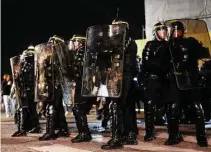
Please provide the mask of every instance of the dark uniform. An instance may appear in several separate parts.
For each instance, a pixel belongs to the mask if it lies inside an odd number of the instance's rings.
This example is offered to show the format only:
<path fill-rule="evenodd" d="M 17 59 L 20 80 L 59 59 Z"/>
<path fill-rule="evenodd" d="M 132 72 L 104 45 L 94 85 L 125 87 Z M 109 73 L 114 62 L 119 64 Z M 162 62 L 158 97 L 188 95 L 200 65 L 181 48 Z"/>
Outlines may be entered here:
<path fill-rule="evenodd" d="M 121 97 L 116 99 L 112 99 L 112 102 L 110 107 L 112 134 L 111 140 L 108 141 L 107 144 L 101 146 L 102 149 L 111 149 L 122 148 L 123 143 L 124 145 L 128 144 L 132 145 L 137 144 L 136 137 L 138 133 L 137 125 L 136 121 L 135 102 L 133 99 L 133 88 L 132 90 L 133 83 L 133 79 L 136 75 L 137 74 L 136 65 L 136 61 L 137 47 L 135 41 L 133 40 L 128 35 L 125 46 L 124 59 L 123 79 L 122 82 L 123 84 L 122 89 L 122 93 Z M 127 22 L 119 20 L 115 20 L 112 24 L 126 24 L 129 26 Z M 129 34 L 129 30 L 128 33 L 126 34 Z"/>
<path fill-rule="evenodd" d="M 52 80 L 52 76 L 54 76 L 54 78 L 53 82 L 49 81 L 47 81 L 47 85 L 49 90 L 48 99 L 49 100 L 43 101 L 46 106 L 46 120 L 47 118 L 46 127 L 46 132 L 43 136 L 38 138 L 40 141 L 44 140 L 48 140 L 55 139 L 58 137 L 69 137 L 68 125 L 67 124 L 65 116 L 64 108 L 62 102 L 63 95 L 61 86 L 58 66 L 59 65 L 58 60 L 56 53 L 53 53 L 53 58 L 51 53 L 49 55 L 45 62 L 45 76 L 47 80 Z M 55 36 L 54 36 L 48 41 L 49 45 L 57 44 L 58 43 L 63 42 L 63 40 Z M 53 63 L 50 63 L 50 58 L 52 57 L 53 59 Z M 60 130 L 55 134 L 56 129 Z"/>
<path fill-rule="evenodd" d="M 34 48 L 35 47 L 31 46 L 27 49 L 29 50 L 24 51 L 22 55 L 21 54 L 20 68 L 20 72 L 18 77 L 13 80 L 17 82 L 15 85 L 16 87 L 16 92 L 18 88 L 20 94 L 17 94 L 17 99 L 19 99 L 20 100 L 19 107 L 17 111 L 17 119 L 18 131 L 17 131 L 11 136 L 13 137 L 26 135 L 26 132 L 29 131 L 29 133 L 39 133 L 41 129 L 39 124 L 39 120 L 38 115 L 36 109 L 36 104 L 34 101 Z"/>
<path fill-rule="evenodd" d="M 197 60 L 201 58 L 201 52 L 204 48 L 199 44 L 197 40 L 193 38 L 185 38 L 181 37 L 178 37 L 171 40 L 170 45 L 169 57 L 165 57 L 173 59 L 169 62 L 168 73 L 168 79 L 165 81 L 168 81 L 168 90 L 166 94 L 167 96 L 167 113 L 168 129 L 169 137 L 165 144 L 168 145 L 178 144 L 182 139 L 182 137 L 178 137 L 179 133 L 179 109 L 180 105 L 184 102 L 189 103 L 193 107 L 194 111 L 196 131 L 196 138 L 199 146 L 207 146 L 207 140 L 205 130 L 205 126 L 204 119 L 203 110 L 200 103 L 201 99 L 201 95 L 200 90 L 196 87 L 199 83 L 198 65 Z M 184 28 L 183 23 L 179 21 L 171 22 L 172 27 L 182 31 L 184 34 Z M 182 85 L 187 84 L 194 86 L 192 88 L 188 88 L 188 90 Z M 182 71 L 181 73 L 177 71 Z"/>
<path fill-rule="evenodd" d="M 75 62 L 71 65 L 73 70 L 72 74 L 73 72 L 72 78 L 76 85 L 75 88 L 74 105 L 73 110 L 73 114 L 74 114 L 77 127 L 79 133 L 76 137 L 71 140 L 73 143 L 82 142 L 87 142 L 91 140 L 92 139 L 90 131 L 88 125 L 87 119 L 87 115 L 90 111 L 93 105 L 96 101 L 96 98 L 86 98 L 82 97 L 81 93 L 82 81 L 83 69 L 83 65 L 85 46 L 85 37 L 80 36 L 78 35 L 74 35 L 72 39 L 73 43 L 74 41 L 78 41 L 81 46 L 75 50 L 74 56 L 75 58 Z"/>
<path fill-rule="evenodd" d="M 154 139 L 155 139 L 154 132 L 154 126 L 155 120 L 154 122 L 155 112 L 155 105 L 161 107 L 162 103 L 163 104 L 162 100 L 164 91 L 165 84 L 163 80 L 164 64 L 163 65 L 164 60 L 162 57 L 165 52 L 166 48 L 166 44 L 165 37 L 164 38 L 160 38 L 157 32 L 160 30 L 164 30 L 167 34 L 167 27 L 165 26 L 161 23 L 158 23 L 154 25 L 154 40 L 147 42 L 147 43 L 143 51 L 142 56 L 143 60 L 142 61 L 142 68 L 144 76 L 144 86 L 146 102 L 144 104 L 145 129 L 146 133 L 146 134 L 144 138 L 145 141 L 150 141 Z"/>
<path fill-rule="evenodd" d="M 211 84 L 211 60 L 207 60 L 209 61 L 205 61 L 205 63 L 201 70 L 202 71 L 206 70 L 207 72 L 203 74 L 203 78 L 205 79 L 205 87 L 202 91 L 202 106 L 204 110 L 205 121 L 211 121 L 211 92 L 210 94 L 211 90 L 211 86 L 210 88 Z M 210 58 L 210 56 L 207 56 L 207 58 Z"/>

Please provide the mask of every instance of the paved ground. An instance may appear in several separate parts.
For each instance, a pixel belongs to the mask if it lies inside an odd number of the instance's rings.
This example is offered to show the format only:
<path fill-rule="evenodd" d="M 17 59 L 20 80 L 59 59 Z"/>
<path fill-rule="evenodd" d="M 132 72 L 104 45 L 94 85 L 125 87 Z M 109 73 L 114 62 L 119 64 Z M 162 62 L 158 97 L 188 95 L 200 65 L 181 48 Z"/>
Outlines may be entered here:
<path fill-rule="evenodd" d="M 13 118 L 5 118 L 5 115 L 2 114 L 1 119 L 1 148 L 2 152 L 100 152 L 104 151 L 99 148 L 104 143 L 109 140 L 110 133 L 99 133 L 96 128 L 100 126 L 100 122 L 95 120 L 94 115 L 89 115 L 89 124 L 91 129 L 93 133 L 93 141 L 86 143 L 72 144 L 70 140 L 75 136 L 76 136 L 77 132 L 74 121 L 74 118 L 70 116 L 67 117 L 68 123 L 69 128 L 71 133 L 69 138 L 58 138 L 57 140 L 40 142 L 37 138 L 43 134 L 30 134 L 26 137 L 11 138 L 11 134 L 15 131 L 16 127 L 13 122 Z M 144 142 L 143 139 L 144 131 L 144 127 L 143 123 L 139 123 L 139 130 L 138 145 L 134 146 L 126 146 L 120 150 L 111 150 L 114 151 L 118 151 L 125 152 L 123 151 L 134 152 L 193 152 L 200 152 L 204 151 L 207 152 L 211 152 L 211 129 L 207 129 L 208 138 L 209 142 L 209 148 L 201 148 L 196 145 L 194 125 L 181 125 L 180 129 L 182 132 L 185 141 L 175 146 L 165 146 L 163 145 L 166 139 L 167 139 L 166 128 L 165 126 L 156 126 L 157 134 L 157 139 L 151 142 Z M 43 118 L 40 122 L 43 129 L 45 128 L 45 121 Z M 207 127 L 211 127 L 207 125 Z"/>

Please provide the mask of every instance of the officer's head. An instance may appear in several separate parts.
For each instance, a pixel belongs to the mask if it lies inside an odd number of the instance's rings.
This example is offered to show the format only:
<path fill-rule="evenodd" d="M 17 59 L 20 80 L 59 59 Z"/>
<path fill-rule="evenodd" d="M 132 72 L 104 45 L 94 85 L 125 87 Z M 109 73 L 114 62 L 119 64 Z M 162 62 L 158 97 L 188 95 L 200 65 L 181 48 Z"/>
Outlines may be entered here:
<path fill-rule="evenodd" d="M 156 23 L 153 27 L 153 35 L 154 39 L 161 41 L 162 40 L 166 40 L 167 36 L 167 28 L 163 23 L 160 22 Z"/>
<path fill-rule="evenodd" d="M 172 22 L 171 23 L 171 28 L 175 29 L 174 30 L 173 38 L 182 38 L 184 35 L 185 28 L 182 22 L 180 21 L 174 21 Z"/>
<path fill-rule="evenodd" d="M 73 35 L 73 36 L 70 41 L 69 44 L 69 49 L 72 50 L 77 50 L 77 49 L 85 47 L 85 45 L 86 37 L 79 35 L 75 35 L 77 34 Z"/>
<path fill-rule="evenodd" d="M 126 20 L 118 18 L 116 20 L 115 18 L 112 22 L 112 26 L 114 24 L 118 25 L 125 24 L 128 30 L 129 28 L 129 24 Z"/>
<path fill-rule="evenodd" d="M 34 56 L 35 51 L 35 47 L 31 45 L 26 49 L 28 50 L 23 51 L 21 55 L 20 54 L 20 59 L 23 61 L 27 61 L 32 59 Z"/>
<path fill-rule="evenodd" d="M 49 44 L 56 44 L 64 42 L 64 41 L 65 40 L 60 37 L 55 35 L 51 37 L 50 36 L 48 43 Z"/>

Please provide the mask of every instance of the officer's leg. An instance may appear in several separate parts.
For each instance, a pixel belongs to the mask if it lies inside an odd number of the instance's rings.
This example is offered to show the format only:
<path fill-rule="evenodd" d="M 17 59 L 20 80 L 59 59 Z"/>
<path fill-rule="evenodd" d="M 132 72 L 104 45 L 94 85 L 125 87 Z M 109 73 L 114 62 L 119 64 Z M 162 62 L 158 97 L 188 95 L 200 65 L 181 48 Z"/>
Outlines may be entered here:
<path fill-rule="evenodd" d="M 35 103 L 33 98 L 32 98 L 28 100 L 29 104 L 28 102 L 29 108 L 29 112 L 30 122 L 32 125 L 32 129 L 28 132 L 31 133 L 40 133 L 41 129 L 40 127 L 38 114 L 36 108 L 36 103 Z"/>
<path fill-rule="evenodd" d="M 196 137 L 198 145 L 202 147 L 206 147 L 208 146 L 207 139 L 205 131 L 205 127 L 204 116 L 202 107 L 200 103 L 198 102 L 194 102 L 193 104 L 196 114 L 195 122 L 196 130 Z"/>
<path fill-rule="evenodd" d="M 106 103 L 104 104 L 103 111 L 102 125 L 102 127 L 106 129 L 107 127 L 110 116 L 109 111 L 109 106 L 110 102 L 111 102 L 109 98 L 106 98 Z"/>
<path fill-rule="evenodd" d="M 132 116 L 132 114 L 126 113 L 123 115 L 124 110 L 125 112 L 126 107 L 130 109 L 130 107 L 127 107 L 127 102 L 132 102 L 134 101 L 129 101 L 127 100 L 130 90 L 131 92 L 132 79 L 132 75 L 130 74 L 125 74 L 123 77 L 123 81 L 122 92 L 121 96 L 118 100 L 114 100 L 113 98 L 111 105 L 111 125 L 112 135 L 111 140 L 108 141 L 107 144 L 101 146 L 103 147 L 100 148 L 105 149 L 118 149 L 123 147 L 122 142 L 122 131 L 124 136 L 129 136 L 130 131 L 126 130 L 125 130 L 127 126 L 126 123 L 128 122 L 124 121 L 123 122 L 123 117 L 125 114 L 129 116 L 129 115 Z M 131 116 L 130 119 L 132 120 Z M 134 136 L 135 138 L 137 137 L 135 136 Z M 128 138 L 124 139 L 127 140 L 127 139 Z"/>
<path fill-rule="evenodd" d="M 153 89 L 149 90 L 146 90 L 146 95 L 149 99 L 153 99 L 151 100 L 146 100 L 144 103 L 144 110 L 145 126 L 145 133 L 144 140 L 146 141 L 150 141 L 155 139 L 154 127 L 154 123 L 155 109 L 154 103 L 157 96 L 156 91 Z"/>
<path fill-rule="evenodd" d="M 167 112 L 168 132 L 169 136 L 167 142 L 166 140 L 165 145 L 172 145 L 180 143 L 183 140 L 179 132 L 179 105 L 176 103 L 172 103 L 174 104 L 168 104 L 167 107 Z"/>
<path fill-rule="evenodd" d="M 87 98 L 86 101 L 81 102 L 83 101 L 78 102 L 76 101 L 80 101 L 79 100 L 75 100 L 76 102 L 74 106 L 73 109 L 73 113 L 75 117 L 77 128 L 79 133 L 76 137 L 71 140 L 73 143 L 84 142 L 88 142 L 92 139 L 90 131 L 88 125 L 87 119 L 87 115 L 91 109 L 93 105 L 94 102 L 96 102 L 96 98 Z M 80 100 L 85 100 L 84 99 L 84 98 L 80 98 Z"/>
<path fill-rule="evenodd" d="M 62 104 L 63 103 L 59 104 L 59 106 L 57 110 L 57 116 L 58 120 L 57 118 L 58 121 L 59 119 L 58 126 L 59 131 L 57 133 L 57 137 L 69 137 L 69 131 L 68 126 L 65 115 L 64 109 Z"/>
<path fill-rule="evenodd" d="M 134 83 L 133 78 L 131 75 L 127 75 L 122 79 L 124 80 L 123 89 L 123 93 L 120 99 L 120 107 L 123 112 L 123 136 L 122 140 L 124 145 L 135 145 L 137 144 L 137 140 L 136 142 L 138 132 L 136 116 L 135 105 L 137 98 L 133 98 L 136 94 L 135 90 L 136 92 L 137 87 L 134 87 Z"/>
<path fill-rule="evenodd" d="M 20 114 L 20 108 L 18 108 L 16 112 L 16 115 L 17 127 L 18 130 L 14 133 L 13 132 L 12 137 L 15 137 L 20 133 L 21 129 L 21 123 L 20 119 L 21 121 Z"/>
<path fill-rule="evenodd" d="M 62 100 L 63 96 L 62 95 L 61 87 L 59 90 L 57 90 L 55 102 L 56 118 L 58 120 L 55 120 L 55 124 L 56 123 L 59 130 L 56 135 L 58 136 L 56 137 L 69 137 L 69 133 L 68 126 L 66 119 L 63 105 Z"/>
<path fill-rule="evenodd" d="M 53 103 L 53 101 L 49 101 L 52 103 L 48 103 L 46 107 L 46 120 L 47 118 L 46 125 L 46 133 L 43 133 L 45 134 L 41 137 L 39 137 L 40 142 L 41 141 L 46 140 L 56 139 L 55 128 L 55 118 L 56 114 L 55 107 Z"/>
<path fill-rule="evenodd" d="M 26 136 L 27 128 L 28 130 L 28 124 L 27 126 L 28 122 L 28 118 L 27 120 L 28 115 L 28 111 L 27 107 L 22 107 L 18 109 L 18 114 L 17 112 L 18 118 L 18 122 L 17 127 L 18 125 L 18 131 L 15 132 L 12 136 L 12 137 L 25 136 Z"/>
<path fill-rule="evenodd" d="M 101 146 L 102 149 L 118 149 L 123 147 L 121 141 L 122 122 L 123 122 L 122 120 L 123 114 L 118 103 L 119 102 L 121 101 L 119 100 L 113 99 L 112 98 L 110 107 L 111 123 L 111 127 L 112 135 L 111 139 L 107 142 L 107 144 Z"/>
<path fill-rule="evenodd" d="M 123 118 L 124 116 L 123 123 L 124 121 L 123 125 L 124 124 L 123 130 L 124 128 L 124 132 L 123 135 L 127 138 L 123 138 L 123 144 L 126 145 L 137 145 L 138 143 L 136 139 L 137 139 L 138 129 L 137 124 L 137 120 L 135 108 L 135 102 L 131 96 L 128 98 L 127 99 L 127 105 L 123 112 L 124 115 Z"/>
<path fill-rule="evenodd" d="M 145 133 L 144 140 L 146 141 L 150 141 L 155 139 L 154 126 L 154 114 L 155 108 L 154 110 L 154 105 L 150 99 L 149 101 L 145 102 L 144 105 L 144 110 L 145 126 Z"/>

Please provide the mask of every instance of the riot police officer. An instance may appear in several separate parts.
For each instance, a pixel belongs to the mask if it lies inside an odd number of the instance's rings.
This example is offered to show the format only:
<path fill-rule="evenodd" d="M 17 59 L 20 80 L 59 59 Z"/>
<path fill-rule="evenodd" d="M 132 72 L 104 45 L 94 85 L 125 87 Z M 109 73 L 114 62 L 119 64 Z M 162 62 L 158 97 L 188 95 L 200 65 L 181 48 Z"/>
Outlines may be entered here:
<path fill-rule="evenodd" d="M 43 101 L 46 105 L 46 116 L 47 120 L 46 125 L 46 131 L 43 136 L 39 137 L 40 141 L 44 140 L 48 140 L 55 139 L 58 137 L 69 137 L 69 132 L 68 127 L 65 116 L 64 108 L 62 102 L 62 91 L 60 77 L 58 73 L 59 70 L 58 57 L 54 51 L 54 50 L 48 54 L 47 57 L 44 62 L 44 70 L 46 70 L 44 76 L 48 80 L 45 84 L 47 89 L 49 89 L 47 94 L 44 95 Z M 51 48 L 50 50 L 59 43 L 61 43 L 65 41 L 57 36 L 54 36 L 49 39 L 49 41 L 45 46 L 46 48 L 46 46 Z M 57 129 L 59 130 L 56 134 L 55 131 Z M 39 56 L 36 58 L 38 58 L 41 54 L 36 55 Z M 50 79 L 51 80 L 53 81 L 51 83 Z M 39 66 L 37 69 L 39 70 Z M 38 77 L 42 77 L 41 75 Z M 39 93 L 39 91 L 36 92 Z M 37 71 L 40 72 L 42 71 Z M 41 83 L 43 82 L 38 82 Z"/>
<path fill-rule="evenodd" d="M 144 76 L 145 97 L 147 99 L 144 105 L 145 128 L 145 132 L 146 132 L 144 139 L 146 141 L 150 141 L 154 139 L 155 139 L 154 130 L 155 105 L 159 107 L 162 103 L 162 97 L 164 84 L 163 79 L 163 66 L 162 61 L 163 63 L 162 57 L 165 52 L 166 48 L 167 31 L 167 27 L 163 24 L 159 22 L 154 25 L 153 30 L 153 35 L 154 37 L 152 41 L 147 42 L 142 54 L 143 59 L 142 62 L 142 69 Z"/>
<path fill-rule="evenodd" d="M 124 58 L 123 75 L 123 80 L 122 93 L 120 97 L 121 98 L 112 99 L 112 102 L 110 107 L 111 115 L 111 124 L 112 136 L 110 140 L 106 144 L 101 147 L 103 149 L 115 149 L 122 148 L 124 144 L 125 145 L 133 145 L 138 144 L 136 140 L 138 132 L 136 120 L 135 103 L 133 99 L 132 87 L 133 83 L 133 78 L 135 77 L 137 73 L 136 66 L 136 61 L 137 47 L 135 42 L 131 37 L 129 29 L 129 23 L 119 18 L 117 18 L 111 23 L 118 25 L 125 24 L 127 27 L 125 46 Z"/>
<path fill-rule="evenodd" d="M 201 58 L 201 53 L 204 48 L 202 46 L 194 37 L 184 38 L 184 34 L 185 28 L 182 22 L 178 20 L 175 21 L 171 22 L 171 27 L 174 28 L 170 38 L 169 45 L 169 52 L 170 54 L 165 57 L 171 59 L 169 63 L 168 72 L 168 90 L 166 94 L 167 96 L 167 113 L 168 131 L 169 135 L 168 140 L 164 143 L 167 145 L 171 145 L 178 144 L 182 138 L 178 138 L 179 126 L 179 108 L 182 102 L 188 102 L 193 108 L 195 112 L 196 139 L 199 146 L 204 147 L 208 146 L 205 130 L 205 126 L 204 119 L 203 110 L 200 103 L 201 97 L 199 86 L 200 86 L 199 80 L 198 65 L 197 60 Z"/>
<path fill-rule="evenodd" d="M 26 132 L 29 131 L 29 133 L 39 133 L 41 129 L 39 124 L 39 120 L 38 115 L 36 109 L 36 104 L 34 101 L 34 48 L 33 46 L 29 46 L 27 50 L 22 53 L 20 60 L 20 66 L 19 75 L 14 76 L 15 87 L 16 87 L 15 91 L 16 91 L 17 98 L 19 101 L 19 107 L 17 111 L 17 119 L 18 131 L 17 131 L 11 136 L 13 137 L 26 135 Z"/>
<path fill-rule="evenodd" d="M 85 45 L 86 37 L 84 37 L 80 35 L 73 35 L 71 42 L 72 49 L 74 50 L 74 57 L 75 59 L 73 63 L 71 64 L 72 68 L 72 78 L 75 84 L 75 89 L 73 113 L 74 114 L 77 127 L 78 131 L 78 135 L 70 141 L 72 141 L 72 143 L 85 142 L 87 142 L 91 140 L 92 139 L 90 131 L 88 125 L 87 119 L 87 115 L 91 109 L 93 105 L 96 101 L 96 98 L 86 98 L 82 97 L 81 92 L 82 83 L 83 67 L 84 55 L 85 49 Z"/>

